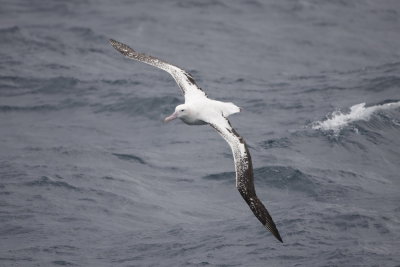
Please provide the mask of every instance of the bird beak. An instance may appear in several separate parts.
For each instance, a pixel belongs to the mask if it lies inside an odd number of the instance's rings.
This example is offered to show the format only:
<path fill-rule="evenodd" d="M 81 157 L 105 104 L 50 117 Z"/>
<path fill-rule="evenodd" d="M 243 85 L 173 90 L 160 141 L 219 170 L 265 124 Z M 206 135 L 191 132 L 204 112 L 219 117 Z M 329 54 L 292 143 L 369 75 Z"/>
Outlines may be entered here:
<path fill-rule="evenodd" d="M 170 116 L 169 116 L 164 119 L 164 122 L 168 122 L 173 120 L 177 118 L 178 115 L 177 112 L 172 113 Z"/>

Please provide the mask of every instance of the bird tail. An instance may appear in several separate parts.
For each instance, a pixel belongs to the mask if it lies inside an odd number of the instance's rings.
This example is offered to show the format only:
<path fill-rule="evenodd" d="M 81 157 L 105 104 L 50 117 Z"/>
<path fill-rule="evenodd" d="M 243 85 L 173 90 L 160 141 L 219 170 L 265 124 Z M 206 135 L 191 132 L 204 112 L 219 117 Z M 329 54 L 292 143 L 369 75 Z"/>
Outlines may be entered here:
<path fill-rule="evenodd" d="M 221 107 L 223 114 L 224 117 L 227 117 L 233 114 L 237 113 L 241 111 L 241 108 L 240 108 L 231 102 L 225 103 L 227 102 L 221 102 Z"/>

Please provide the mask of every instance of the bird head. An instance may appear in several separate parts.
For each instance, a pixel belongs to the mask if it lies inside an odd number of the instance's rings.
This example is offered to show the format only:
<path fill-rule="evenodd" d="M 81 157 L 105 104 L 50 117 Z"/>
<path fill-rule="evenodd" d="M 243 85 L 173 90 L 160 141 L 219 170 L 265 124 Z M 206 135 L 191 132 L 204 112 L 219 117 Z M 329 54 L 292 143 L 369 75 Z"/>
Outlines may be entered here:
<path fill-rule="evenodd" d="M 174 113 L 173 113 L 169 116 L 164 119 L 165 122 L 168 122 L 173 120 L 177 118 L 183 118 L 189 115 L 189 109 L 187 105 L 185 104 L 181 104 L 176 107 Z"/>

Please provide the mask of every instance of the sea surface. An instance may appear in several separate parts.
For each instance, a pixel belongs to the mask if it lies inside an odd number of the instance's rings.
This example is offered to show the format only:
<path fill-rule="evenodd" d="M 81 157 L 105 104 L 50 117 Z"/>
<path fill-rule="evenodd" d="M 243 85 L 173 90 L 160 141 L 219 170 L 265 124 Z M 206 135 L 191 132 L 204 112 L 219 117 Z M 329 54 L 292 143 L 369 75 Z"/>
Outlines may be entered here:
<path fill-rule="evenodd" d="M 162 1 L 50 0 L 1 0 L 0 9 L 0 266 L 99 266 L 330 266 L 400 266 L 400 1 L 290 0 L 257 1 L 183 0 Z M 137 50 L 166 60 L 189 71 L 209 97 L 238 104 L 244 110 L 230 118 L 232 124 L 248 143 L 253 160 L 257 193 L 269 210 L 284 240 L 282 245 L 256 219 L 236 189 L 232 154 L 226 142 L 209 126 L 188 126 L 177 120 L 166 125 L 163 121 L 183 99 L 173 79 L 165 72 L 125 58 L 109 45 L 109 37 L 124 42 Z"/>

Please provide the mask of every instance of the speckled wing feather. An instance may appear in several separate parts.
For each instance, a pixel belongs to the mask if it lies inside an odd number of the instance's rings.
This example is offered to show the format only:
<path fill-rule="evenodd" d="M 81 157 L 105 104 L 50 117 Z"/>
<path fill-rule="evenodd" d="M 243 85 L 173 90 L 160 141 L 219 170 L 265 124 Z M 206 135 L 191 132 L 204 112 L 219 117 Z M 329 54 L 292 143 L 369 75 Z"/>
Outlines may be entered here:
<path fill-rule="evenodd" d="M 200 87 L 198 87 L 191 74 L 182 69 L 178 67 L 161 60 L 155 57 L 137 52 L 128 46 L 120 42 L 110 39 L 110 43 L 115 49 L 128 58 L 143 62 L 150 65 L 161 69 L 167 72 L 172 75 L 184 95 L 186 100 L 191 97 L 207 97 Z"/>
<path fill-rule="evenodd" d="M 234 159 L 236 174 L 236 187 L 254 214 L 263 225 L 281 242 L 283 242 L 278 230 L 268 211 L 258 197 L 257 197 L 254 185 L 253 170 L 251 158 L 247 145 L 243 139 L 231 126 L 229 121 L 221 115 L 220 118 L 214 119 L 208 123 L 228 142 L 231 147 Z"/>

